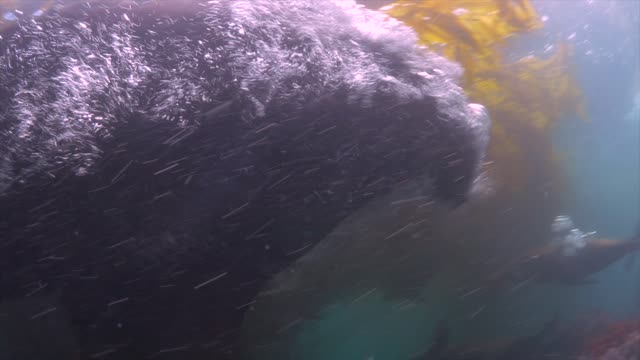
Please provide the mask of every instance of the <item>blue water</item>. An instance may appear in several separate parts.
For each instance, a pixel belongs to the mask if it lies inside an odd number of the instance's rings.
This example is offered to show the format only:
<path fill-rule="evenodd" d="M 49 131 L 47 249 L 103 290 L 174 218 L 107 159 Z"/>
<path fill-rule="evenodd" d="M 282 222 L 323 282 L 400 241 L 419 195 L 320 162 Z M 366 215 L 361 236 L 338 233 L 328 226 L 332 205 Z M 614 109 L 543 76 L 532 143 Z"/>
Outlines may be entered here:
<path fill-rule="evenodd" d="M 585 228 L 612 237 L 627 237 L 632 235 L 640 224 L 640 107 L 638 101 L 640 94 L 639 20 L 640 1 L 617 1 L 611 2 L 542 2 L 541 9 L 559 14 L 549 19 L 549 28 L 560 33 L 569 23 L 573 23 L 563 32 L 575 32 L 575 41 L 577 45 L 576 62 L 579 78 L 587 99 L 588 111 L 592 119 L 590 124 L 571 122 L 558 130 L 558 144 L 566 154 L 575 197 L 571 212 L 575 221 Z M 596 285 L 578 289 L 575 307 L 579 310 L 587 307 L 600 308 L 612 316 L 625 317 L 635 316 L 640 308 L 640 263 L 629 259 L 623 259 L 598 275 Z M 570 11 L 573 6 L 588 11 Z"/>

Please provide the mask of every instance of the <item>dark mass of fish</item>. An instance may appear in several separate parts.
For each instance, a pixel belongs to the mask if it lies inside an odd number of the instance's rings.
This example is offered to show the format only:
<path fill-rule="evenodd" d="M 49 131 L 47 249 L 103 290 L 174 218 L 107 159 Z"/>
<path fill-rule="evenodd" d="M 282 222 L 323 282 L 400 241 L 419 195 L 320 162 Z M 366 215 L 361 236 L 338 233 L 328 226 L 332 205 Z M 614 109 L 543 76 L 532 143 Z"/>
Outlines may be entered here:
<path fill-rule="evenodd" d="M 456 81 L 461 68 L 416 45 L 416 35 L 407 27 L 349 2 L 337 3 L 327 0 L 237 0 L 146 2 L 110 1 L 56 2 L 42 14 L 15 12 L 0 24 L 0 300 L 6 304 L 33 298 L 26 320 L 66 319 L 78 347 L 70 352 L 48 350 L 46 359 L 98 358 L 139 359 L 156 356 L 184 359 L 237 358 L 242 346 L 237 339 L 242 317 L 266 281 L 306 252 L 350 214 L 396 186 L 419 178 L 417 196 L 452 205 L 463 203 L 478 173 L 488 138 L 488 125 L 468 103 Z M 24 359 L 31 348 L 17 339 L 6 355 Z"/>

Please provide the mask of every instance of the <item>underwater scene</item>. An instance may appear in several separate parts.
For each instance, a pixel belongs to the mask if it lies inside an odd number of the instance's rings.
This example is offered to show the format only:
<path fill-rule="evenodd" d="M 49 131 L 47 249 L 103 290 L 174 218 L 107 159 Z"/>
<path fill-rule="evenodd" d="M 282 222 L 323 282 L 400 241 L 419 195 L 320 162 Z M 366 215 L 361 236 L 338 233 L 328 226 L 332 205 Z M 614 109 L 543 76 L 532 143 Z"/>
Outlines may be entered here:
<path fill-rule="evenodd" d="M 0 0 L 0 360 L 166 359 L 317 360 L 640 360 L 640 0 Z"/>

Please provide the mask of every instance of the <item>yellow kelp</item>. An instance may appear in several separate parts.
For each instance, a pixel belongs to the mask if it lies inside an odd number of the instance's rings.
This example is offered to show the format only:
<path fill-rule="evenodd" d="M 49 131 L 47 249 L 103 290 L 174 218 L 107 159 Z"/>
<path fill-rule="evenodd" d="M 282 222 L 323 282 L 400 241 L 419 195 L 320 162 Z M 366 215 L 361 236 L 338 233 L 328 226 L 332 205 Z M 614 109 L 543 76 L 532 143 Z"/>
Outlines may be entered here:
<path fill-rule="evenodd" d="M 562 174 L 558 170 L 557 156 L 553 152 L 550 140 L 550 128 L 562 117 L 572 113 L 586 117 L 582 95 L 567 64 L 571 54 L 570 46 L 563 44 L 557 44 L 553 55 L 546 59 L 529 56 L 511 64 L 507 61 L 504 51 L 507 39 L 519 34 L 533 31 L 542 28 L 537 13 L 528 0 L 399 0 L 384 9 L 388 14 L 406 23 L 415 29 L 422 43 L 450 59 L 460 63 L 465 69 L 462 85 L 473 101 L 481 103 L 486 106 L 493 121 L 492 143 L 489 151 L 491 159 L 496 161 L 491 169 L 493 177 L 504 189 L 520 191 L 533 183 L 552 182 Z"/>

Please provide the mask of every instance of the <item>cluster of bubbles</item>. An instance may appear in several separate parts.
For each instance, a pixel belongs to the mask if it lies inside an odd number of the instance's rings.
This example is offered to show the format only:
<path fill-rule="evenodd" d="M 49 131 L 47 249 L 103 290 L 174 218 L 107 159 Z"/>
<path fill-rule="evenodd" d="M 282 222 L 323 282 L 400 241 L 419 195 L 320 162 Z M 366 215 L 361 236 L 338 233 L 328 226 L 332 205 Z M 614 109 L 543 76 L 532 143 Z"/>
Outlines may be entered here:
<path fill-rule="evenodd" d="M 590 236 L 596 233 L 593 232 L 589 233 L 585 233 L 575 226 L 571 218 L 565 215 L 558 215 L 553 221 L 551 225 L 554 240 L 560 242 L 563 246 L 563 254 L 566 256 L 573 256 L 583 248 L 585 247 Z"/>

